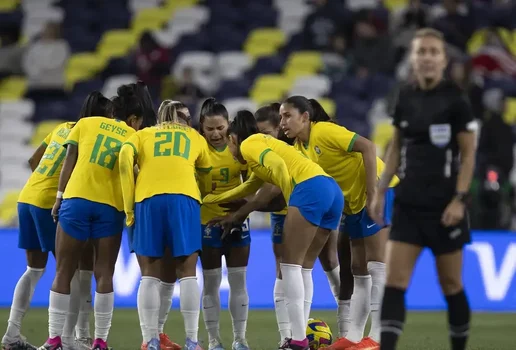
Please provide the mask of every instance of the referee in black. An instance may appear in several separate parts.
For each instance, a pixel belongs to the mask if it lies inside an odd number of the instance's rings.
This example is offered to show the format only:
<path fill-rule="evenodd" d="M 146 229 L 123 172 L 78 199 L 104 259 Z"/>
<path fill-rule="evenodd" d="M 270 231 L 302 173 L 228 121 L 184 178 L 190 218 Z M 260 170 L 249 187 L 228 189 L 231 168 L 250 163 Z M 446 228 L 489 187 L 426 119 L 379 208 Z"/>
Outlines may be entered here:
<path fill-rule="evenodd" d="M 411 64 L 415 79 L 415 83 L 408 83 L 399 89 L 393 113 L 394 135 L 386 157 L 386 166 L 378 185 L 378 190 L 373 199 L 372 216 L 379 224 L 383 224 L 384 195 L 393 176 L 397 173 L 401 180 L 397 186 L 390 238 L 386 248 L 387 278 L 381 313 L 382 327 L 380 350 L 394 350 L 405 321 L 405 294 L 417 259 L 425 246 L 430 248 L 434 254 L 440 284 L 448 305 L 448 320 L 452 350 L 465 350 L 467 341 L 470 319 L 470 310 L 462 281 L 463 247 L 471 240 L 465 202 L 473 175 L 475 161 L 477 124 L 474 119 L 468 100 L 457 85 L 443 78 L 447 62 L 443 34 L 433 29 L 422 29 L 417 31 L 411 45 Z"/>

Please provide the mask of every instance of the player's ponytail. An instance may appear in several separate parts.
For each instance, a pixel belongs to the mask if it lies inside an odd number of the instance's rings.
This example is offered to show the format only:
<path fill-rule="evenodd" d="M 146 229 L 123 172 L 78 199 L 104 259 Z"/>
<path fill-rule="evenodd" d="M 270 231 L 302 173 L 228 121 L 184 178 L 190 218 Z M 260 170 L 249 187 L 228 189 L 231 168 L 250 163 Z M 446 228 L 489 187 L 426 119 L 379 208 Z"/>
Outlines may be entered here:
<path fill-rule="evenodd" d="M 180 123 L 180 119 L 178 115 L 178 112 L 175 105 L 174 106 L 174 101 L 170 100 L 164 100 L 161 104 L 158 110 L 158 123 L 161 125 L 167 123 Z"/>
<path fill-rule="evenodd" d="M 331 121 L 331 117 L 329 116 L 321 105 L 317 100 L 313 99 L 309 99 L 309 101 L 312 107 L 313 111 L 313 112 L 310 116 L 310 120 L 314 122 L 327 121 Z"/>
<path fill-rule="evenodd" d="M 237 136 L 237 142 L 240 143 L 242 142 L 250 136 L 259 132 L 256 119 L 251 111 L 245 110 L 240 110 L 230 124 L 227 131 L 227 135 L 234 134 Z"/>
<path fill-rule="evenodd" d="M 134 86 L 134 90 L 136 95 L 139 99 L 143 109 L 143 122 L 141 128 L 143 128 L 156 125 L 157 121 L 157 116 L 151 96 L 148 88 L 144 82 L 139 81 L 135 84 L 129 84 Z"/>
<path fill-rule="evenodd" d="M 111 118 L 113 114 L 113 105 L 112 101 L 107 98 L 98 91 L 93 91 L 88 95 L 83 103 L 78 118 L 78 120 L 85 117 L 98 116 L 104 117 Z"/>
<path fill-rule="evenodd" d="M 199 121 L 199 130 L 202 134 L 203 125 L 205 118 L 215 116 L 221 116 L 225 119 L 229 121 L 229 117 L 228 112 L 225 106 L 217 101 L 214 97 L 210 97 L 203 102 L 200 112 Z"/>
<path fill-rule="evenodd" d="M 129 117 L 134 116 L 138 118 L 142 118 L 144 113 L 144 109 L 142 104 L 135 90 L 135 84 L 129 84 L 125 85 L 121 85 L 117 90 L 117 96 L 113 97 L 114 113 L 115 118 L 123 121 L 127 121 Z"/>

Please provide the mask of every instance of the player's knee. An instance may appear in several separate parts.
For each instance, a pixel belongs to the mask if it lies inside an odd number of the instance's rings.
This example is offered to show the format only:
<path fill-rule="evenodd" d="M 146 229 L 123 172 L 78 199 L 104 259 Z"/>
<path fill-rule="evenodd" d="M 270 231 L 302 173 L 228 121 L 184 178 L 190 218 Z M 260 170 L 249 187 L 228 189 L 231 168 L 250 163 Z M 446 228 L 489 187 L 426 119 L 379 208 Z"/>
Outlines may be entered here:
<path fill-rule="evenodd" d="M 444 295 L 452 295 L 456 294 L 462 290 L 463 288 L 462 278 L 454 276 L 443 274 L 439 276 L 439 282 Z"/>
<path fill-rule="evenodd" d="M 339 264 L 337 254 L 320 254 L 319 259 L 324 271 L 331 271 L 335 269 Z"/>
<path fill-rule="evenodd" d="M 388 269 L 387 272 L 386 282 L 386 286 L 393 287 L 401 289 L 405 289 L 407 288 L 410 281 L 411 273 L 407 271 L 401 270 Z"/>

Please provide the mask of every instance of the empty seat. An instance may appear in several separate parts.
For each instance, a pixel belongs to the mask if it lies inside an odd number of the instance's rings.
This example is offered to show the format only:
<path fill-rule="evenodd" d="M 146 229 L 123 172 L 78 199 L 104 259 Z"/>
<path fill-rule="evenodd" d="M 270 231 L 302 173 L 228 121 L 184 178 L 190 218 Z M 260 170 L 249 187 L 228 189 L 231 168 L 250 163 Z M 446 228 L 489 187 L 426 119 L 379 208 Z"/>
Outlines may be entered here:
<path fill-rule="evenodd" d="M 323 99 L 318 99 L 318 101 L 325 111 L 330 117 L 335 118 L 336 116 L 336 104 L 332 99 L 326 98 L 321 98 Z"/>
<path fill-rule="evenodd" d="M 160 7 L 161 0 L 129 0 L 128 2 L 128 6 L 131 12 L 135 13 L 145 9 L 152 8 L 156 8 Z"/>
<path fill-rule="evenodd" d="M 117 95 L 117 90 L 120 85 L 134 83 L 137 81 L 137 77 L 132 75 L 120 75 L 116 76 L 113 76 L 107 79 L 102 90 L 102 94 L 107 97 L 110 98 Z"/>
<path fill-rule="evenodd" d="M 246 97 L 242 97 L 238 98 L 233 98 L 222 101 L 227 110 L 231 120 L 232 119 L 233 119 L 236 113 L 240 110 L 248 110 L 254 113 L 255 112 L 257 108 L 257 104 L 252 100 Z"/>
<path fill-rule="evenodd" d="M 30 145 L 35 148 L 39 146 L 43 141 L 47 135 L 51 133 L 58 125 L 64 122 L 63 120 L 48 120 L 38 123 L 36 126 L 34 132 L 30 141 Z"/>
<path fill-rule="evenodd" d="M 22 99 L 25 94 L 27 90 L 27 79 L 23 77 L 12 76 L 4 79 L 0 81 L 0 101 L 14 101 Z"/>
<path fill-rule="evenodd" d="M 244 45 L 244 51 L 252 57 L 259 57 L 268 56 L 273 54 L 277 52 L 281 46 L 285 43 L 286 39 L 285 33 L 279 29 L 275 28 L 260 28 L 252 31 L 249 35 Z"/>
<path fill-rule="evenodd" d="M 305 90 L 311 92 L 317 96 L 323 96 L 329 93 L 331 86 L 331 81 L 327 76 L 323 75 L 314 75 L 312 76 L 308 76 L 300 77 L 295 80 L 293 85 L 293 89 Z"/>
<path fill-rule="evenodd" d="M 13 224 L 17 217 L 17 203 L 20 191 L 19 189 L 9 189 L 8 187 L 2 186 L 7 189 L 7 190 L 3 198 L 0 198 L 0 223 L 7 226 Z"/>
<path fill-rule="evenodd" d="M 92 78 L 101 70 L 106 66 L 107 60 L 101 56 L 96 53 L 80 53 L 71 56 L 68 62 L 65 74 L 66 82 L 68 87 L 71 88 L 77 82 L 87 80 Z"/>
<path fill-rule="evenodd" d="M 13 115 L 17 115 L 23 118 L 29 117 L 33 115 L 35 107 L 34 101 L 26 99 L 21 100 L 5 102 L 0 103 L 0 118 L 6 117 L 10 117 Z"/>
<path fill-rule="evenodd" d="M 217 59 L 218 63 L 219 75 L 221 79 L 234 79 L 242 76 L 244 72 L 250 68 L 252 64 L 252 60 L 248 55 L 243 52 L 239 51 L 232 51 L 228 52 L 224 52 L 220 53 Z"/>
<path fill-rule="evenodd" d="M 127 55 L 133 46 L 136 44 L 137 38 L 136 34 L 129 30 L 112 30 L 104 33 L 101 40 L 97 46 L 97 51 L 99 56 L 107 60 L 111 58 L 121 57 Z"/>
<path fill-rule="evenodd" d="M 137 35 L 149 30 L 154 30 L 162 28 L 168 21 L 171 15 L 171 11 L 167 11 L 160 7 L 152 7 L 150 8 L 145 8 L 137 12 L 132 21 L 131 26 L 133 32 Z"/>
<path fill-rule="evenodd" d="M 199 84 L 207 91 L 211 92 L 218 86 L 217 71 L 217 61 L 214 54 L 210 52 L 198 51 L 184 52 L 179 56 L 173 68 L 173 74 L 176 78 L 180 79 L 185 68 L 191 68 L 193 72 L 194 80 Z"/>
<path fill-rule="evenodd" d="M 172 25 L 176 22 L 188 22 L 196 24 L 197 26 L 201 26 L 203 24 L 207 23 L 208 19 L 209 19 L 210 13 L 208 8 L 204 6 L 194 6 L 190 7 L 187 7 L 176 10 L 173 17 L 168 24 Z"/>
<path fill-rule="evenodd" d="M 322 53 L 315 51 L 299 51 L 297 52 L 293 52 L 288 58 L 285 69 L 293 68 L 316 71 L 321 69 L 323 66 Z"/>

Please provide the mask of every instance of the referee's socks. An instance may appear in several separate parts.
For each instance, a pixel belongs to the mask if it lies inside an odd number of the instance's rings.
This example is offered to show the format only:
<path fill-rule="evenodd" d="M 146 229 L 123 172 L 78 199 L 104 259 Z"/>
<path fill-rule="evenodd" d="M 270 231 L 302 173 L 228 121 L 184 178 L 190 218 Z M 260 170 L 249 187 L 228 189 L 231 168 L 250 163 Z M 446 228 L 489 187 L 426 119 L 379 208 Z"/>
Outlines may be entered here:
<path fill-rule="evenodd" d="M 396 345 L 398 338 L 402 333 L 405 320 L 406 309 L 405 308 L 405 289 L 398 289 L 400 288 L 386 286 L 381 310 L 381 333 L 380 350 L 392 350 L 396 349 Z"/>
<path fill-rule="evenodd" d="M 465 350 L 469 333 L 470 309 L 467 298 L 463 290 L 458 293 L 446 296 L 446 299 L 448 307 L 448 318 L 450 338 L 452 350 Z"/>

